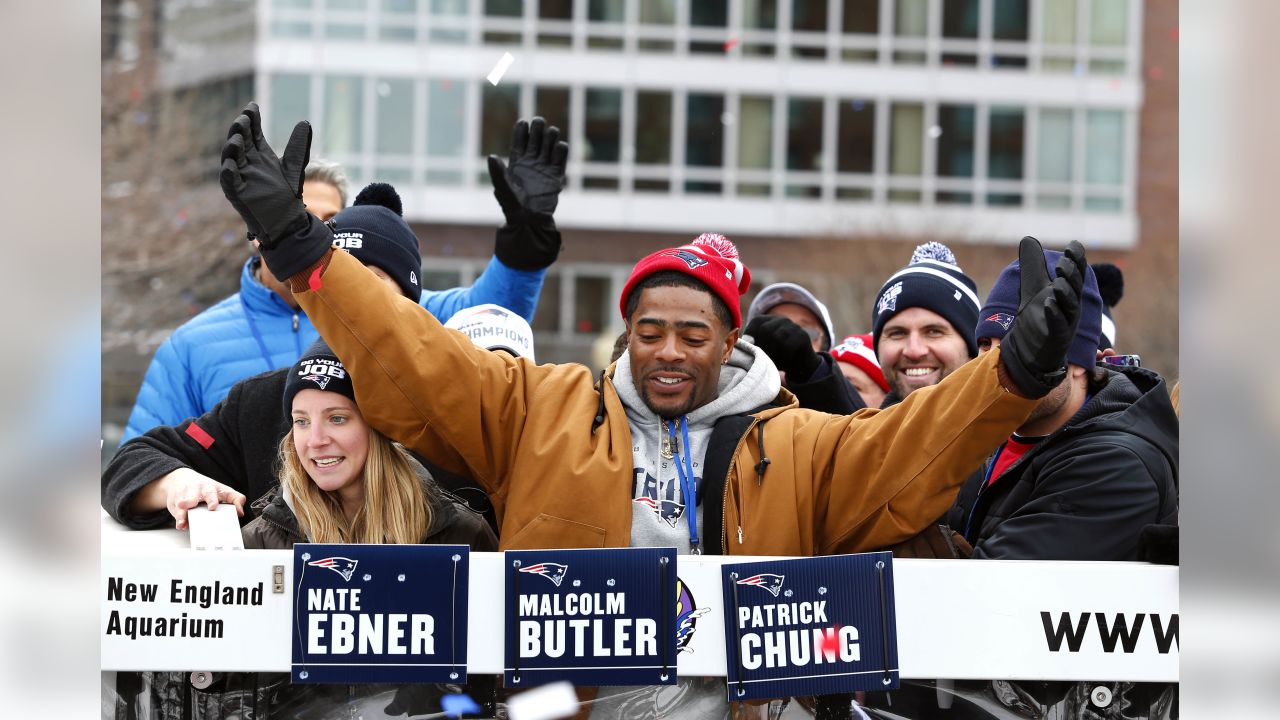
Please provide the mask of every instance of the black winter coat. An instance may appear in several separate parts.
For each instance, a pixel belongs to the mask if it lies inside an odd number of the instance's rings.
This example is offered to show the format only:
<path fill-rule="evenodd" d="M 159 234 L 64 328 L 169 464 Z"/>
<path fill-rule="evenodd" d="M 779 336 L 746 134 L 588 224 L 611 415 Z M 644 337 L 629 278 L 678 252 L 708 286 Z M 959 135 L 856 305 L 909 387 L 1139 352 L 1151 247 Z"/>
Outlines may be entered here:
<path fill-rule="evenodd" d="M 173 524 L 167 509 L 139 516 L 129 513 L 128 505 L 143 487 L 174 470 L 187 467 L 245 494 L 250 503 L 242 523 L 248 523 L 256 513 L 254 502 L 277 484 L 278 445 L 290 428 L 282 400 L 288 367 L 255 375 L 236 383 L 221 402 L 206 414 L 176 426 L 158 426 L 122 445 L 102 474 L 102 505 L 114 519 L 132 529 L 149 529 Z M 445 472 L 424 458 L 414 455 L 431 473 L 437 485 L 457 493 L 495 526 L 492 507 L 486 494 L 471 480 Z"/>
<path fill-rule="evenodd" d="M 207 690 L 194 693 L 196 707 L 202 708 L 206 718 L 240 718 L 244 719 L 312 717 L 321 718 L 358 716 L 368 718 L 391 717 L 405 713 L 412 715 L 439 710 L 442 694 L 465 691 L 480 703 L 492 704 L 494 680 L 487 676 L 471 676 L 468 688 L 438 685 L 294 685 L 287 673 L 215 673 L 215 683 Z M 448 492 L 432 487 L 430 495 L 432 522 L 420 544 L 465 544 L 475 551 L 491 552 L 497 550 L 497 537 L 482 517 Z M 307 541 L 281 491 L 277 486 L 254 503 L 257 517 L 242 530 L 246 549 L 290 549 L 295 543 Z M 417 468 L 425 483 L 432 482 L 425 469 Z"/>
<path fill-rule="evenodd" d="M 1139 539 L 1144 527 L 1153 524 L 1176 524 L 1178 508 L 1178 423 L 1162 377 L 1143 368 L 1104 369 L 1105 381 L 1090 384 L 1091 398 L 1067 424 L 1031 448 L 988 487 L 985 478 L 999 451 L 966 481 L 945 520 L 974 546 L 974 558 L 1122 561 L 1138 560 Z"/>

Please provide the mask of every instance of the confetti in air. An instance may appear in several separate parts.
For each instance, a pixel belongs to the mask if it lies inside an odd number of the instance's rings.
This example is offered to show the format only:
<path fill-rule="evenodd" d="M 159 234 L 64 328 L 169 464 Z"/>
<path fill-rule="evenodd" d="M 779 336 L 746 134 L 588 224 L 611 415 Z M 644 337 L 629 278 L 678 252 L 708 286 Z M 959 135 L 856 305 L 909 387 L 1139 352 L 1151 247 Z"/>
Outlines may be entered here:
<path fill-rule="evenodd" d="M 507 51 L 498 62 L 487 76 L 487 79 L 492 85 L 497 86 L 508 69 L 514 61 L 514 57 Z"/>

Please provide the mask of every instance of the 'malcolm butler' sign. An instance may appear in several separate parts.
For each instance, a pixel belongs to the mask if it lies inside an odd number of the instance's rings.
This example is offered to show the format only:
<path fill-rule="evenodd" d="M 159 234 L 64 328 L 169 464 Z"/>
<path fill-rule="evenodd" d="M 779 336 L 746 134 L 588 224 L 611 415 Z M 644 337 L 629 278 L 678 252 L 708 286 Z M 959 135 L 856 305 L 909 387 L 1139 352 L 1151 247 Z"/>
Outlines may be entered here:
<path fill-rule="evenodd" d="M 728 696 L 731 701 L 897 688 L 898 676 L 891 553 L 880 553 L 731 564 L 722 566 L 727 665 Z"/>
<path fill-rule="evenodd" d="M 564 679 L 582 686 L 675 684 L 677 651 L 675 550 L 671 548 L 509 551 L 505 553 L 506 613 L 505 685 L 509 688 L 525 687 Z"/>
<path fill-rule="evenodd" d="M 297 544 L 294 549 L 295 590 L 292 677 L 295 683 L 465 683 L 467 667 L 468 547 L 459 545 L 367 545 Z"/>

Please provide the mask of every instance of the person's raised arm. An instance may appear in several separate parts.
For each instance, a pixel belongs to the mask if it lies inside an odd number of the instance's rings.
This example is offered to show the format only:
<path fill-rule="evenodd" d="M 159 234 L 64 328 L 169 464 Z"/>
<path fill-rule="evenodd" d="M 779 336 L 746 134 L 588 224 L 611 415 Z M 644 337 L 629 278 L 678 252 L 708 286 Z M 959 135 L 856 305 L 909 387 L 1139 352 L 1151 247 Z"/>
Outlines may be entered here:
<path fill-rule="evenodd" d="M 821 533 L 818 546 L 821 553 L 851 552 L 885 546 L 904 540 L 938 519 L 950 506 L 965 476 L 1026 419 L 1038 399 L 1049 393 L 1065 377 L 1067 351 L 1079 321 L 1086 264 L 1084 248 L 1073 241 L 1055 267 L 1056 278 L 1049 280 L 1040 243 L 1027 236 L 1020 243 L 1022 299 L 1013 327 L 999 348 L 968 362 L 937 385 L 914 391 L 899 405 L 874 413 L 862 413 L 834 422 L 828 430 L 839 432 L 834 451 L 825 453 L 816 464 L 814 496 Z"/>
<path fill-rule="evenodd" d="M 471 287 L 423 294 L 422 305 L 439 319 L 446 319 L 464 308 L 491 303 L 504 307 L 532 322 L 547 269 L 557 259 L 562 242 L 553 216 L 564 181 L 568 150 L 567 143 L 559 140 L 560 132 L 555 126 L 548 127 L 541 117 L 528 122 L 521 120 L 514 126 L 510 158 L 506 165 L 494 155 L 489 156 L 488 167 L 496 198 L 503 212 L 505 222 L 496 232 L 494 256 Z"/>
<path fill-rule="evenodd" d="M 506 476 L 525 421 L 527 404 L 534 399 L 543 380 L 551 374 L 581 373 L 590 392 L 590 373 L 584 368 L 533 364 L 527 360 L 505 357 L 476 348 L 463 334 L 444 328 L 437 319 L 375 278 L 371 272 L 347 254 L 331 252 L 331 234 L 323 224 L 309 220 L 290 182 L 292 163 L 278 159 L 261 138 L 260 119 L 256 105 L 251 104 L 234 124 L 224 148 L 221 181 L 224 193 L 251 226 L 257 222 L 268 235 L 261 244 L 263 259 L 277 277 L 288 278 L 295 297 L 351 374 L 361 412 L 373 427 L 429 458 L 461 456 L 467 472 L 490 492 Z M 305 157 L 311 131 L 305 121 L 295 128 L 286 156 Z M 449 470 L 463 469 L 450 461 Z"/>

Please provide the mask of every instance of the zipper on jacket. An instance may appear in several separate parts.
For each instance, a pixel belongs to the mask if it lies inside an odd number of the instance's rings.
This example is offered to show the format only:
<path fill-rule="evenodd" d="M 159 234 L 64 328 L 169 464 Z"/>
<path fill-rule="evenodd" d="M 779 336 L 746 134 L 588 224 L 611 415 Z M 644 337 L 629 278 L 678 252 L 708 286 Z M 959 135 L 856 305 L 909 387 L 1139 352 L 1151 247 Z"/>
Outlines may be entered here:
<path fill-rule="evenodd" d="M 756 424 L 760 422 L 760 418 L 753 418 L 752 422 L 739 439 L 732 454 L 730 463 L 725 480 L 722 507 L 727 508 L 728 493 L 730 484 L 728 475 L 733 472 L 735 465 L 734 461 L 742 449 L 744 442 L 754 428 Z M 738 521 L 736 527 L 738 544 L 743 545 L 744 537 L 742 526 L 743 513 L 740 494 L 735 497 L 735 507 L 738 513 Z M 727 514 L 722 512 L 722 546 L 723 554 L 728 555 L 729 551 L 727 528 Z"/>
<path fill-rule="evenodd" d="M 297 312 L 294 312 L 292 316 L 292 328 L 293 332 L 297 333 L 299 329 L 299 317 Z"/>

